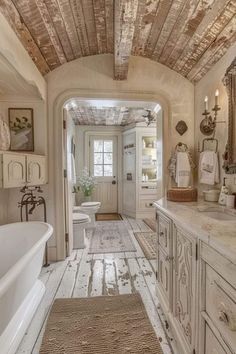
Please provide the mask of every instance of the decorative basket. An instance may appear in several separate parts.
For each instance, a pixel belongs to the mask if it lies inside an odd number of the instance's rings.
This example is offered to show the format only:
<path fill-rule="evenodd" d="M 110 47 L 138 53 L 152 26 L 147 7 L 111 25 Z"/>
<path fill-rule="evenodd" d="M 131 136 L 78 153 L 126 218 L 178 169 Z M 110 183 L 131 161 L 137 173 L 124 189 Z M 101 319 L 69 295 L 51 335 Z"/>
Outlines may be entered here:
<path fill-rule="evenodd" d="M 197 201 L 198 193 L 197 189 L 195 188 L 181 188 L 175 187 L 177 188 L 172 188 L 167 191 L 167 200 L 177 202 L 190 202 Z"/>

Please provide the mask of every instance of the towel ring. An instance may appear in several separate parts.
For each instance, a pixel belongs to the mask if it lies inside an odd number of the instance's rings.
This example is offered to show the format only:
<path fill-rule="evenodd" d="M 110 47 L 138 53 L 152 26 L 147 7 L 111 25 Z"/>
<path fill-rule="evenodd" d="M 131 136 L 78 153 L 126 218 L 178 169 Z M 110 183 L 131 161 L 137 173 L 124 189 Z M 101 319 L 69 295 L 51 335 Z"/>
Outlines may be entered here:
<path fill-rule="evenodd" d="M 202 151 L 201 152 L 205 151 L 205 142 L 210 141 L 215 141 L 216 143 L 215 153 L 216 152 L 218 151 L 218 140 L 215 138 L 205 138 L 204 140 L 203 138 L 202 147 Z"/>
<path fill-rule="evenodd" d="M 179 147 L 184 146 L 187 152 L 188 148 L 188 146 L 184 143 L 180 142 L 176 145 L 175 149 L 177 149 L 178 145 Z"/>

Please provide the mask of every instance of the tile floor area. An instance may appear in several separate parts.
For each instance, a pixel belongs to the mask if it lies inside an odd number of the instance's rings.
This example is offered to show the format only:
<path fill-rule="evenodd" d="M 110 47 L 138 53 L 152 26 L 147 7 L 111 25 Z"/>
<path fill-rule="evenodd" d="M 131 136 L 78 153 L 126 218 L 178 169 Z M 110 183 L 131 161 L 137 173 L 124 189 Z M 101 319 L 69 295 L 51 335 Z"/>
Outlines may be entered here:
<path fill-rule="evenodd" d="M 161 344 L 164 354 L 170 354 L 171 352 L 157 312 L 158 300 L 155 293 L 155 287 L 156 281 L 154 268 L 156 267 L 155 260 L 149 262 L 145 257 L 132 232 L 139 231 L 150 231 L 150 228 L 141 220 L 136 220 L 125 217 L 123 221 L 126 225 L 130 233 L 133 242 L 136 248 L 136 252 L 123 252 L 111 254 L 88 254 L 88 249 L 91 232 L 87 232 L 86 243 L 86 248 L 82 250 L 73 251 L 72 255 L 64 261 L 52 264 L 47 268 L 43 268 L 40 277 L 46 287 L 46 293 L 16 354 L 31 353 L 35 354 L 39 353 L 40 346 L 45 327 L 47 316 L 54 299 L 56 298 L 79 297 L 83 297 L 105 295 L 114 295 L 140 292 L 145 306 L 151 322 L 157 335 L 160 339 Z"/>

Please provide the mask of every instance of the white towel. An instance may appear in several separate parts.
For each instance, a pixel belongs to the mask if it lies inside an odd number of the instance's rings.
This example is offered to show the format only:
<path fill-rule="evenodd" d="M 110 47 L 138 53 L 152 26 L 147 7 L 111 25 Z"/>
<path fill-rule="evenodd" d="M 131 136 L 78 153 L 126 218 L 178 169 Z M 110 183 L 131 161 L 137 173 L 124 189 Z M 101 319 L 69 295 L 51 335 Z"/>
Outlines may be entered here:
<path fill-rule="evenodd" d="M 199 182 L 204 184 L 213 185 L 216 183 L 219 183 L 219 166 L 218 155 L 216 152 L 207 150 L 202 152 L 201 151 L 199 162 Z"/>
<path fill-rule="evenodd" d="M 178 187 L 182 187 L 186 188 L 189 187 L 190 183 L 191 168 L 188 155 L 187 152 L 177 152 L 176 171 L 176 175 L 175 180 L 177 184 Z"/>

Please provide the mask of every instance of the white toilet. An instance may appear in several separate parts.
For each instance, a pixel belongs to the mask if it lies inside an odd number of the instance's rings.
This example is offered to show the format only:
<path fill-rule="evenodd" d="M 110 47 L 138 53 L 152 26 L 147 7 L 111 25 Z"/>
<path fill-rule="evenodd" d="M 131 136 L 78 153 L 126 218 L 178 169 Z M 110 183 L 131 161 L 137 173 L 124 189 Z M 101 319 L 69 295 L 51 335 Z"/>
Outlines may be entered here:
<path fill-rule="evenodd" d="M 95 215 L 99 210 L 101 206 L 101 202 L 96 202 L 96 201 L 94 202 L 85 202 L 80 205 L 82 206 L 74 206 L 73 211 L 73 213 L 83 213 L 89 215 L 89 216 L 91 220 L 91 224 L 89 224 L 93 227 L 95 227 L 96 222 Z"/>
<path fill-rule="evenodd" d="M 73 247 L 74 249 L 78 249 L 85 248 L 85 226 L 91 222 L 90 216 L 83 213 L 73 212 Z"/>

